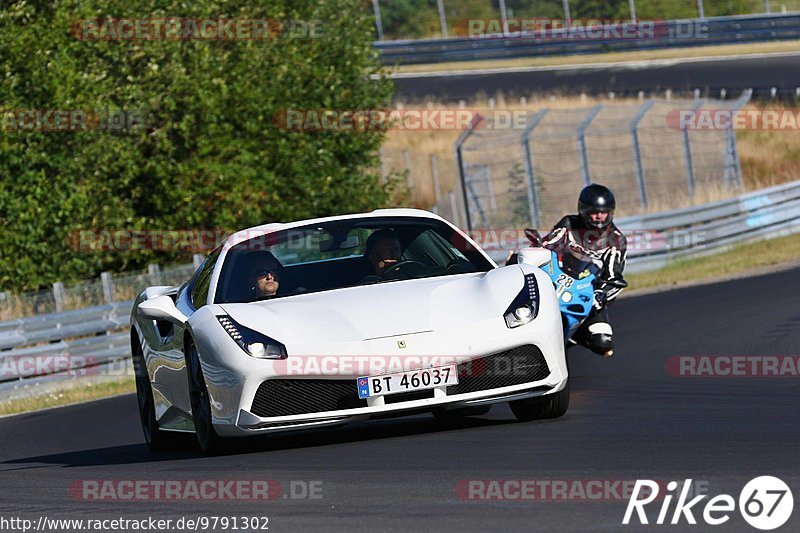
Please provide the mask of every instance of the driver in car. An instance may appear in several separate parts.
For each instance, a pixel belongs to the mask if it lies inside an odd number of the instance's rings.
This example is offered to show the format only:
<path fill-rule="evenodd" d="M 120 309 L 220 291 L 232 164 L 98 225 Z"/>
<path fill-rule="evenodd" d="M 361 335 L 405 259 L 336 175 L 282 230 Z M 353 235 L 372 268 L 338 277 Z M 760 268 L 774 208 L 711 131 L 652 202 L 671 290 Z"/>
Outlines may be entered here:
<path fill-rule="evenodd" d="M 271 254 L 269 256 L 261 258 L 251 270 L 250 279 L 251 285 L 250 292 L 251 298 L 256 299 L 270 298 L 276 295 L 280 285 L 280 265 Z"/>
<path fill-rule="evenodd" d="M 399 262 L 402 254 L 402 249 L 400 241 L 394 230 L 387 228 L 382 228 L 372 233 L 368 238 L 366 242 L 366 251 L 365 256 L 374 269 L 374 276 L 381 276 L 387 268 Z"/>

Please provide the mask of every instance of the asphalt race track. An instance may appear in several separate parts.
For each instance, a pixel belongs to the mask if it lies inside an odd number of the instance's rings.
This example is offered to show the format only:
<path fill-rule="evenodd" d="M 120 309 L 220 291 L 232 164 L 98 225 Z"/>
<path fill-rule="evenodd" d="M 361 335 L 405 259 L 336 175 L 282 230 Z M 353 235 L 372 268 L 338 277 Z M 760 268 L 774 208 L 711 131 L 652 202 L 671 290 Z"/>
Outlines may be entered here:
<path fill-rule="evenodd" d="M 675 530 L 706 531 L 713 528 L 702 523 L 702 503 L 694 509 L 698 526 L 653 526 L 661 503 L 648 507 L 651 525 L 620 525 L 628 500 L 612 497 L 604 501 L 464 501 L 454 489 L 463 480 L 632 480 L 646 478 L 667 482 L 694 478 L 711 496 L 726 493 L 737 499 L 744 484 L 756 476 L 775 475 L 793 487 L 795 503 L 799 501 L 800 377 L 766 378 L 677 378 L 665 371 L 665 362 L 673 355 L 797 355 L 800 344 L 800 268 L 754 278 L 623 299 L 612 310 L 619 347 L 614 359 L 604 360 L 581 349 L 570 351 L 573 396 L 570 410 L 561 420 L 515 423 L 507 406 L 497 406 L 487 415 L 449 426 L 426 415 L 364 423 L 340 429 L 260 439 L 243 444 L 235 453 L 219 457 L 202 457 L 196 452 L 151 454 L 143 443 L 134 395 L 39 413 L 0 419 L 0 516 L 28 518 L 170 518 L 232 515 L 269 517 L 269 531 L 326 530 L 411 530 L 622 531 Z M 284 495 L 272 501 L 85 501 L 69 493 L 72 483 L 88 480 L 280 480 Z M 321 481 L 321 499 L 288 499 L 291 481 Z M 736 510 L 718 531 L 754 531 Z M 799 530 L 800 511 L 796 511 L 781 531 Z"/>
<path fill-rule="evenodd" d="M 508 95 L 528 96 L 535 93 L 561 92 L 568 94 L 603 94 L 614 92 L 618 95 L 635 95 L 640 91 L 662 93 L 667 89 L 680 93 L 689 93 L 698 88 L 705 94 L 718 98 L 721 89 L 726 89 L 728 97 L 736 97 L 746 88 L 754 88 L 754 98 L 770 97 L 773 86 L 781 97 L 797 98 L 796 90 L 800 85 L 800 52 L 745 58 L 712 58 L 622 63 L 618 65 L 602 64 L 577 67 L 545 67 L 526 69 L 510 69 L 505 72 L 479 72 L 472 74 L 447 73 L 443 75 L 404 75 L 395 77 L 396 88 L 395 99 L 404 102 L 414 102 L 431 97 L 443 101 L 471 100 L 479 93 L 493 95 L 498 92 Z"/>

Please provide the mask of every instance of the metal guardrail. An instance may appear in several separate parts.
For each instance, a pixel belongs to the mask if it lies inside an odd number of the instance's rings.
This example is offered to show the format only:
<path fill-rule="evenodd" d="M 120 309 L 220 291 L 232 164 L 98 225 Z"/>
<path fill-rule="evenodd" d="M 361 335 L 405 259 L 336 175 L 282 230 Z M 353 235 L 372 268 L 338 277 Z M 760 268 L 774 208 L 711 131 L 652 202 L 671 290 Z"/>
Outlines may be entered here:
<path fill-rule="evenodd" d="M 716 17 L 655 22 L 652 36 L 647 32 L 643 38 L 612 37 L 608 38 L 543 38 L 529 32 L 520 32 L 506 36 L 499 34 L 476 37 L 391 41 L 379 41 L 374 43 L 383 64 L 415 64 L 487 59 L 499 59 L 520 57 L 566 55 L 618 51 L 656 49 L 674 47 L 713 45 L 795 39 L 800 35 L 800 13 L 769 14 Z"/>
<path fill-rule="evenodd" d="M 628 272 L 651 270 L 661 267 L 673 260 L 690 256 L 700 256 L 751 240 L 800 232 L 800 181 L 743 194 L 730 199 L 684 209 L 618 219 L 616 223 L 629 237 Z M 78 310 L 0 322 L 0 387 L 0 392 L 13 382 L 30 382 L 54 379 L 54 374 L 71 372 L 44 364 L 41 372 L 26 367 L 15 373 L 16 365 L 7 363 L 8 357 L 17 360 L 41 360 L 46 362 L 53 357 L 67 357 L 72 370 L 107 366 L 131 357 L 127 328 L 132 302 L 127 301 Z M 505 259 L 508 249 L 487 250 L 496 261 Z M 527 241 L 519 241 L 517 248 L 526 247 Z"/>
<path fill-rule="evenodd" d="M 644 272 L 658 269 L 675 260 L 690 257 L 698 257 L 722 251 L 733 246 L 760 239 L 777 237 L 800 232 L 800 180 L 743 194 L 733 198 L 686 208 L 650 214 L 615 219 L 615 223 L 626 236 L 628 241 L 627 273 Z M 510 248 L 493 248 L 486 251 L 496 261 L 504 261 Z M 526 239 L 520 239 L 513 248 L 530 246 Z"/>

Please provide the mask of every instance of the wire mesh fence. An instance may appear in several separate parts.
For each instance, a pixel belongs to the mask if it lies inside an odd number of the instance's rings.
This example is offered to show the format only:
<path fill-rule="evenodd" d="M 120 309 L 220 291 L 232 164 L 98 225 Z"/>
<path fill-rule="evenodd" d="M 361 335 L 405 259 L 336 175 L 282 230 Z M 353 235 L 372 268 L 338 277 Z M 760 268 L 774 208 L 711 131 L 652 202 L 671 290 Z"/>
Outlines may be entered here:
<path fill-rule="evenodd" d="M 590 107 L 569 109 L 540 109 L 525 116 L 524 127 L 499 127 L 495 117 L 486 118 L 457 141 L 455 151 L 461 186 L 463 226 L 469 229 L 521 227 L 528 224 L 534 227 L 549 227 L 565 214 L 575 210 L 575 200 L 581 188 L 590 183 L 603 183 L 616 192 L 619 216 L 632 215 L 683 207 L 719 198 L 741 190 L 742 183 L 734 129 L 717 127 L 693 129 L 682 122 L 683 118 L 706 109 L 733 114 L 747 103 L 751 93 L 746 92 L 737 100 L 682 99 L 659 100 L 653 99 L 630 104 L 598 104 Z M 436 203 L 442 212 L 449 206 L 440 201 Z"/>
<path fill-rule="evenodd" d="M 148 270 L 132 272 L 124 275 L 114 275 L 104 272 L 100 279 L 77 282 L 72 284 L 54 283 L 52 289 L 18 293 L 0 292 L 0 321 L 22 318 L 29 316 L 59 312 L 95 306 L 118 301 L 133 300 L 146 286 L 159 285 L 179 285 L 188 280 L 196 269 L 199 258 L 195 258 L 195 263 L 161 268 L 157 265 L 150 265 Z"/>

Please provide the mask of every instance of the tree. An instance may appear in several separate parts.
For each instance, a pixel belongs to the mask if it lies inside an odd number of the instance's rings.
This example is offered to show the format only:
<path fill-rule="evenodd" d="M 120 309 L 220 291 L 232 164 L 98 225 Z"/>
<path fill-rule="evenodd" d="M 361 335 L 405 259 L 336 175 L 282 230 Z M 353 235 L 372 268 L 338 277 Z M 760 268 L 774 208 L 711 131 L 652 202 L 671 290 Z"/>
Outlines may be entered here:
<path fill-rule="evenodd" d="M 17 1 L 0 11 L 0 62 L 4 69 L 0 97 L 5 114 L 0 143 L 0 288 L 24 290 L 73 279 L 97 275 L 100 271 L 142 267 L 146 262 L 187 260 L 171 252 L 84 252 L 69 238 L 82 229 L 235 229 L 263 223 L 366 210 L 387 204 L 390 190 L 379 183 L 377 151 L 383 139 L 382 131 L 288 131 L 275 125 L 273 118 L 286 110 L 367 109 L 389 106 L 393 86 L 381 73 L 373 46 L 374 24 L 359 0 L 275 0 L 257 5 L 244 0 L 191 2 L 143 0 L 77 1 Z M 280 21 L 269 39 L 196 40 L 176 39 L 132 40 L 80 39 L 75 36 L 98 36 L 84 31 L 90 19 L 162 19 L 170 17 Z M 86 110 L 103 115 L 107 109 L 142 115 L 144 124 L 121 131 L 29 131 L 14 124 L 15 110 Z"/>

